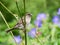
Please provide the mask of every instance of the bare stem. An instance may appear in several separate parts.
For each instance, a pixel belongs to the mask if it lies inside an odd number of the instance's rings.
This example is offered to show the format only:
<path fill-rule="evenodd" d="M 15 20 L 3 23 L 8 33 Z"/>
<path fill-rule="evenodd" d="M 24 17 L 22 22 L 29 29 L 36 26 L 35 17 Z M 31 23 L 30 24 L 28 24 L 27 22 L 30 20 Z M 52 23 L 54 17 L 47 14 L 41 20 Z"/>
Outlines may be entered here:
<path fill-rule="evenodd" d="M 24 34 L 25 32 L 25 45 L 27 45 L 27 36 L 26 32 L 27 34 L 26 27 L 26 15 L 24 15 L 24 32 L 25 30 Z M 26 6 L 25 0 L 23 0 L 24 10 L 24 14 L 26 13 L 26 7 L 25 4 Z"/>
<path fill-rule="evenodd" d="M 21 10 L 19 8 L 17 1 L 16 2 L 16 6 L 18 10 L 19 14 L 21 17 L 21 19 L 23 24 L 24 26 L 24 23 L 22 17 Z"/>
<path fill-rule="evenodd" d="M 4 21 L 8 28 L 10 29 L 10 28 L 6 20 L 0 10 L 0 14 Z M 14 36 L 12 32 L 10 32 L 14 40 L 16 44 L 17 45 L 17 43 L 15 39 L 14 38 Z"/>
<path fill-rule="evenodd" d="M 16 18 L 16 16 L 4 5 L 1 1 L 0 4 L 11 14 Z"/>
<path fill-rule="evenodd" d="M 26 10 L 25 5 L 25 0 L 23 0 L 24 10 L 24 21 L 22 20 L 22 16 L 21 11 L 19 8 L 17 1 L 16 0 L 16 5 L 20 16 L 21 16 L 22 23 L 23 23 L 24 29 L 25 33 L 24 31 L 25 35 L 25 45 L 27 45 L 27 39 L 26 28 L 26 14 L 25 16 L 26 11 L 25 8 Z"/>

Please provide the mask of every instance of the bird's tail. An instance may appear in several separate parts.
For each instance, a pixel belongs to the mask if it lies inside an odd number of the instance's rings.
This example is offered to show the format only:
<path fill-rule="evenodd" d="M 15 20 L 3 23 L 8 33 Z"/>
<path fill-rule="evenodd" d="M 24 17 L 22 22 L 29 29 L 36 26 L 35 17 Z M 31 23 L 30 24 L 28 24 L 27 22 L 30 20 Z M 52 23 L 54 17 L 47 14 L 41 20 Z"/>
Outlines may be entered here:
<path fill-rule="evenodd" d="M 7 33 L 14 30 L 15 29 L 17 28 L 12 28 L 10 29 L 9 29 L 6 31 Z"/>
<path fill-rule="evenodd" d="M 19 31 L 19 28 L 13 28 L 9 29 L 6 31 L 7 33 L 16 29 L 18 29 Z M 23 30 L 22 27 L 20 30 Z"/>

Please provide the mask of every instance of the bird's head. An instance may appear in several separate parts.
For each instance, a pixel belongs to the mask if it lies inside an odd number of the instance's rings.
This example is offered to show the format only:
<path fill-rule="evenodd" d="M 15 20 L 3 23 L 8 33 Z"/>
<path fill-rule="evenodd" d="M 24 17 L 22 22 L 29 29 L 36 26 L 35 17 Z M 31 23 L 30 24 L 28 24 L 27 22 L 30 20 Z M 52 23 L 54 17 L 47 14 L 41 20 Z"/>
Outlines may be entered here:
<path fill-rule="evenodd" d="M 27 12 L 26 15 L 31 17 L 33 15 L 31 13 Z"/>
<path fill-rule="evenodd" d="M 27 12 L 26 15 L 26 23 L 29 24 L 30 24 L 31 19 L 32 15 L 32 14 Z"/>

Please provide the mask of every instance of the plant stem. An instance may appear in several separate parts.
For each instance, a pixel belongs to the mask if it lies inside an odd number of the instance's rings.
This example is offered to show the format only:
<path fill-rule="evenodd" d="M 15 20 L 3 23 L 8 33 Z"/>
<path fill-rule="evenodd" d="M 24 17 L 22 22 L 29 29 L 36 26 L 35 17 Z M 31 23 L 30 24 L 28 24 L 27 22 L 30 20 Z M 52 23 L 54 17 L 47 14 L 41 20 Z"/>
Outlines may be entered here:
<path fill-rule="evenodd" d="M 4 21 L 8 28 L 10 29 L 9 25 L 8 24 L 3 15 L 0 10 L 0 14 Z"/>
<path fill-rule="evenodd" d="M 19 8 L 17 1 L 16 2 L 16 6 L 18 10 L 19 15 L 22 17 L 21 10 Z"/>
<path fill-rule="evenodd" d="M 25 4 L 26 6 L 25 0 L 23 0 L 24 9 L 24 13 L 26 13 L 26 7 Z"/>
<path fill-rule="evenodd" d="M 11 14 L 16 18 L 14 14 L 5 6 L 1 1 L 0 4 Z"/>
<path fill-rule="evenodd" d="M 27 34 L 26 27 L 26 15 L 24 15 L 24 32 L 25 30 L 24 34 L 25 32 L 25 45 L 27 45 L 27 36 L 26 32 Z M 24 10 L 24 14 L 26 13 L 26 7 L 25 4 L 26 6 L 25 0 L 23 0 Z"/>
<path fill-rule="evenodd" d="M 17 1 L 16 2 L 16 6 L 18 10 L 19 14 L 21 17 L 21 19 L 23 24 L 24 26 L 24 23 L 22 17 L 21 10 L 19 8 Z"/>
<path fill-rule="evenodd" d="M 8 28 L 10 29 L 10 28 L 6 20 L 0 10 L 0 14 L 4 21 Z M 14 38 L 14 36 L 12 32 L 10 32 L 14 40 L 16 44 L 17 45 L 17 43 L 15 39 Z"/>
<path fill-rule="evenodd" d="M 21 9 L 20 11 L 19 8 L 17 1 L 16 0 L 16 4 L 19 14 L 21 17 L 22 22 L 24 27 L 25 39 L 25 45 L 27 45 L 27 39 L 26 28 L 26 18 L 25 11 L 26 13 L 25 6 L 25 0 L 23 0 L 24 6 L 24 22 L 22 19 Z"/>

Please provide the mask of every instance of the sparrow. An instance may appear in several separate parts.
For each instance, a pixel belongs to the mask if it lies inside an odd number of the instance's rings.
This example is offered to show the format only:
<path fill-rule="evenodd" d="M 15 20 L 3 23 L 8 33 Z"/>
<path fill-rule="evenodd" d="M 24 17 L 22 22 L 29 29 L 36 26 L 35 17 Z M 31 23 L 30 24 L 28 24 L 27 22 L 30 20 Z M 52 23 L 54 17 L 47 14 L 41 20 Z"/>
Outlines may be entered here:
<path fill-rule="evenodd" d="M 8 33 L 9 32 L 15 30 L 13 29 L 18 29 L 23 30 L 24 28 L 23 24 L 24 20 L 24 16 L 21 18 L 20 18 L 16 25 L 12 28 L 7 30 L 6 32 Z M 25 18 L 26 22 L 26 26 L 28 26 L 29 25 L 31 20 L 32 14 L 28 13 L 24 14 L 27 16 Z"/>

